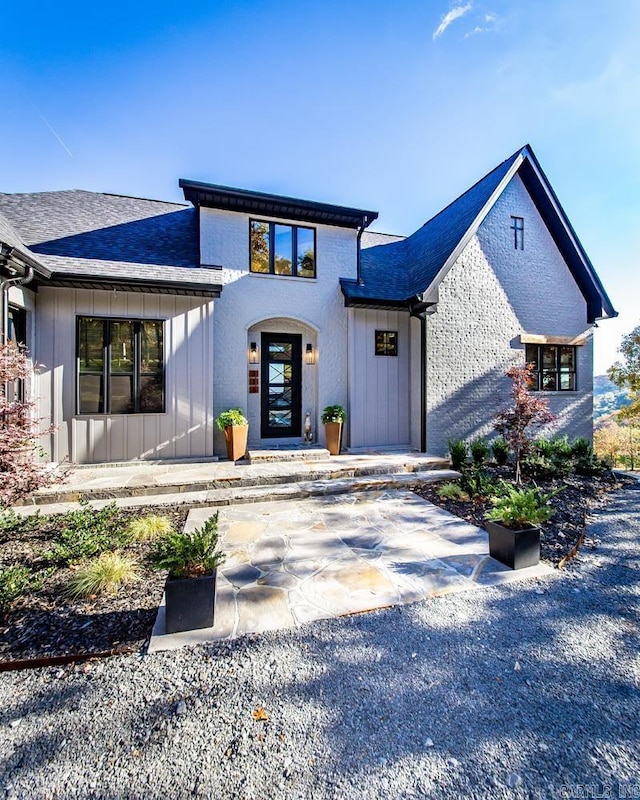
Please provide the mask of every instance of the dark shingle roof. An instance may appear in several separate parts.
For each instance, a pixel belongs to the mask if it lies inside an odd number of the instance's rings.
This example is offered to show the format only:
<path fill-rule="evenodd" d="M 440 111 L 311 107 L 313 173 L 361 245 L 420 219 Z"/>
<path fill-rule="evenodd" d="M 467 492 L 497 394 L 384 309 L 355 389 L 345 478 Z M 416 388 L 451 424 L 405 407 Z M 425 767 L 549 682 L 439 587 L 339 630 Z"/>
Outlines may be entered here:
<path fill-rule="evenodd" d="M 468 190 L 407 238 L 363 247 L 361 254 L 361 284 L 352 279 L 341 279 L 341 286 L 347 305 L 416 307 L 420 306 L 419 298 L 430 289 L 437 288 L 441 275 L 471 236 L 512 176 L 518 172 L 545 222 L 587 302 L 589 322 L 601 316 L 617 316 L 615 311 L 594 269 L 529 145 L 526 145 L 504 161 Z"/>
<path fill-rule="evenodd" d="M 394 242 L 375 245 L 362 250 L 361 261 L 362 286 L 345 278 L 340 282 L 347 300 L 363 301 L 367 300 L 409 301 L 428 288 L 474 221 L 491 197 L 520 154 L 519 150 L 407 238 Z"/>

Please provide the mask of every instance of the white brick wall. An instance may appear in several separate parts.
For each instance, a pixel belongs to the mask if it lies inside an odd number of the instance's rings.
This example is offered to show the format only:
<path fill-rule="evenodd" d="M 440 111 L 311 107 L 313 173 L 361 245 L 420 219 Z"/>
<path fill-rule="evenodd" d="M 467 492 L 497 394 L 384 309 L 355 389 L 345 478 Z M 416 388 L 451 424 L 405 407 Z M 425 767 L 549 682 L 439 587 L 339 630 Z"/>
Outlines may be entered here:
<path fill-rule="evenodd" d="M 203 264 L 222 265 L 224 286 L 220 300 L 215 300 L 213 377 L 214 385 L 214 414 L 233 406 L 251 409 L 251 417 L 256 418 L 255 396 L 248 396 L 248 355 L 249 329 L 255 326 L 282 332 L 277 323 L 260 325 L 265 320 L 288 319 L 303 324 L 310 335 L 315 332 L 317 344 L 317 364 L 311 368 L 303 366 L 303 396 L 317 398 L 314 409 L 302 408 L 302 414 L 311 409 L 313 428 L 323 442 L 324 431 L 320 423 L 320 414 L 325 405 L 336 404 L 347 406 L 347 314 L 339 284 L 339 277 L 356 277 L 356 231 L 330 226 L 318 225 L 316 243 L 317 279 L 311 279 L 252 274 L 249 270 L 249 215 L 204 208 L 201 212 L 201 257 Z M 222 435 L 217 435 L 216 452 L 224 453 Z M 254 427 L 250 431 L 251 442 L 261 443 Z M 274 440 L 263 440 L 262 445 L 267 446 Z"/>
<path fill-rule="evenodd" d="M 447 438 L 467 438 L 492 434 L 492 418 L 497 410 L 508 403 L 509 381 L 503 375 L 511 364 L 524 364 L 524 348 L 519 341 L 520 334 L 577 335 L 588 330 L 586 303 L 520 179 L 517 175 L 511 182 L 441 284 L 438 311 L 427 319 L 427 420 L 428 452 L 440 454 L 447 452 Z M 590 337 L 586 345 L 578 348 L 578 391 L 567 393 L 546 393 L 553 411 L 560 416 L 553 432 L 592 437 L 592 345 Z M 514 250 L 511 215 L 524 217 L 524 250 Z"/>

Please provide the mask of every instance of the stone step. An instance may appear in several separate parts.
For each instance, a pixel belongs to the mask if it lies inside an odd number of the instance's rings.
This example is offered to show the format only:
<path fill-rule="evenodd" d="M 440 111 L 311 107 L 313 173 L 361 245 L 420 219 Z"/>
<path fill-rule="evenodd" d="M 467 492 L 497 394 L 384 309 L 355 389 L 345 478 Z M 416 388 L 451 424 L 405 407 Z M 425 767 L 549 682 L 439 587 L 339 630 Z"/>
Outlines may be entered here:
<path fill-rule="evenodd" d="M 248 452 L 248 461 L 251 464 L 268 463 L 282 463 L 300 461 L 306 462 L 311 461 L 321 461 L 329 459 L 330 455 L 328 450 L 319 446 L 300 446 L 293 447 L 289 446 L 280 448 L 276 447 L 269 449 L 250 449 Z"/>
<path fill-rule="evenodd" d="M 207 489 L 167 494 L 116 498 L 115 503 L 122 508 L 152 506 L 159 509 L 163 506 L 179 504 L 189 505 L 194 508 L 215 507 L 247 503 L 303 499 L 320 496 L 337 495 L 355 491 L 380 491 L 406 488 L 417 485 L 455 479 L 460 477 L 460 473 L 447 469 L 353 477 L 228 488 Z M 63 513 L 78 508 L 78 503 L 69 501 L 33 506 L 22 506 L 15 509 L 21 516 L 39 512 L 43 514 Z M 90 504 L 97 508 L 106 506 L 113 498 L 91 499 Z"/>
<path fill-rule="evenodd" d="M 449 467 L 448 461 L 438 457 L 426 455 L 419 457 L 414 455 L 410 458 L 399 457 L 394 463 L 384 459 L 374 461 L 365 458 L 361 461 L 347 457 L 338 457 L 316 462 L 292 462 L 283 464 L 231 465 L 224 463 L 210 465 L 210 478 L 186 477 L 177 481 L 169 471 L 152 479 L 147 475 L 129 478 L 120 485 L 112 480 L 107 480 L 104 485 L 93 486 L 88 482 L 56 486 L 36 492 L 30 501 L 38 506 L 79 501 L 81 497 L 88 500 L 109 500 L 125 498 L 147 498 L 144 502 L 150 503 L 152 498 L 164 495 L 178 496 L 190 493 L 223 490 L 234 492 L 246 487 L 267 487 L 285 484 L 320 481 L 334 481 L 351 478 L 390 474 L 425 472 Z"/>

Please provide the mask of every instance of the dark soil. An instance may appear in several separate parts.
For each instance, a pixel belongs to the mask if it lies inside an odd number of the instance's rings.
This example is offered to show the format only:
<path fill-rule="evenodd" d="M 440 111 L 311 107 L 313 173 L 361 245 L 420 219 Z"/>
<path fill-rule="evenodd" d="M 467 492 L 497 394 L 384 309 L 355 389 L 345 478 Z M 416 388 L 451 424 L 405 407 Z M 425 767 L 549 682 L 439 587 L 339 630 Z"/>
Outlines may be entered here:
<path fill-rule="evenodd" d="M 599 476 L 587 476 L 571 475 L 562 479 L 546 480 L 536 480 L 535 484 L 545 493 L 561 489 L 550 501 L 554 513 L 550 520 L 541 526 L 541 558 L 557 566 L 579 543 L 580 538 L 585 531 L 587 518 L 590 511 L 605 504 L 608 493 L 629 483 L 635 485 L 635 480 L 609 472 Z M 488 499 L 483 498 L 466 501 L 457 501 L 442 499 L 438 496 L 439 485 L 430 484 L 414 488 L 415 493 L 478 527 L 485 528 L 485 512 L 491 507 Z M 487 470 L 495 479 L 510 479 L 514 476 L 509 468 L 491 468 Z M 586 536 L 582 546 L 595 547 L 598 543 Z"/>
<path fill-rule="evenodd" d="M 126 547 L 126 553 L 139 559 L 141 566 L 139 580 L 124 587 L 114 594 L 104 593 L 92 599 L 70 600 L 64 596 L 64 586 L 71 573 L 71 568 L 57 569 L 45 579 L 40 589 L 32 591 L 15 601 L 5 619 L 0 620 L 0 663 L 25 659 L 54 657 L 87 653 L 120 652 L 140 650 L 150 635 L 164 588 L 165 574 L 145 566 L 144 558 L 149 548 L 148 543 L 135 543 Z M 45 569 L 49 565 L 43 556 L 51 548 L 63 523 L 63 514 L 41 518 L 41 525 L 18 538 L 6 537 L 1 544 L 0 567 L 23 563 L 35 570 Z M 118 516 L 124 528 L 130 519 L 152 513 L 159 513 L 170 518 L 176 530 L 182 530 L 188 513 L 188 506 L 172 506 L 158 510 L 150 508 L 122 509 Z"/>
<path fill-rule="evenodd" d="M 138 557 L 142 566 L 139 580 L 124 587 L 114 594 L 104 594 L 88 600 L 69 600 L 62 591 L 71 572 L 70 568 L 57 569 L 43 581 L 42 587 L 16 600 L 5 619 L 0 620 L 0 664 L 19 660 L 111 652 L 140 651 L 150 635 L 164 588 L 165 574 L 145 567 L 144 560 L 149 544 L 137 543 L 126 548 L 127 553 Z M 550 521 L 542 526 L 541 549 L 543 559 L 557 565 L 576 545 L 585 529 L 585 520 L 590 510 L 604 504 L 608 493 L 622 485 L 627 479 L 608 473 L 601 477 L 580 477 L 574 475 L 561 480 L 536 482 L 545 492 L 562 486 L 562 491 L 551 501 L 556 511 Z M 43 517 L 36 528 L 18 537 L 9 536 L 0 542 L 0 567 L 23 563 L 38 571 L 49 566 L 43 554 L 50 550 L 63 523 L 63 515 Z M 417 494 L 475 525 L 483 527 L 488 501 L 462 502 L 439 499 L 437 485 L 421 485 L 413 488 Z M 183 505 L 164 508 L 159 512 L 171 518 L 176 530 L 182 530 L 190 507 Z M 142 507 L 120 510 L 119 517 L 124 527 L 131 518 L 153 513 L 156 509 Z M 493 477 L 511 478 L 507 469 L 492 468 Z M 583 546 L 594 546 L 598 543 L 587 539 Z"/>

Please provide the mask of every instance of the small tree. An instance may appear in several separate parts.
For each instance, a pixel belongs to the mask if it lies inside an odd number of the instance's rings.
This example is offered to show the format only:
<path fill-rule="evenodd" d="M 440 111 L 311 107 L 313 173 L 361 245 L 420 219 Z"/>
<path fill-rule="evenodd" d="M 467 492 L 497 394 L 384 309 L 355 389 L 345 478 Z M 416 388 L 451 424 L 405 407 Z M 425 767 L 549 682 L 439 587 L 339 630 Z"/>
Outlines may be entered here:
<path fill-rule="evenodd" d="M 512 407 L 499 412 L 495 417 L 494 427 L 505 439 L 514 453 L 516 473 L 515 478 L 517 484 L 521 484 L 521 461 L 531 445 L 530 431 L 556 419 L 556 415 L 551 412 L 547 400 L 534 394 L 530 390 L 533 378 L 532 373 L 533 367 L 530 363 L 523 367 L 512 367 L 505 373 L 512 381 L 510 394 L 513 401 Z"/>
<path fill-rule="evenodd" d="M 22 398 L 21 393 L 16 391 L 16 386 L 20 381 L 25 382 L 30 372 L 30 365 L 25 351 L 12 341 L 8 341 L 4 344 L 0 344 L 0 506 L 8 507 L 37 489 L 56 481 L 56 476 L 46 466 L 37 460 L 39 437 L 52 431 L 51 427 L 41 431 L 34 416 L 35 403 Z"/>
<path fill-rule="evenodd" d="M 621 419 L 629 420 L 631 425 L 640 415 L 640 325 L 638 325 L 628 335 L 624 336 L 617 352 L 622 354 L 624 361 L 618 361 L 609 368 L 607 377 L 619 387 L 627 390 L 631 403 L 620 410 L 619 415 Z"/>

